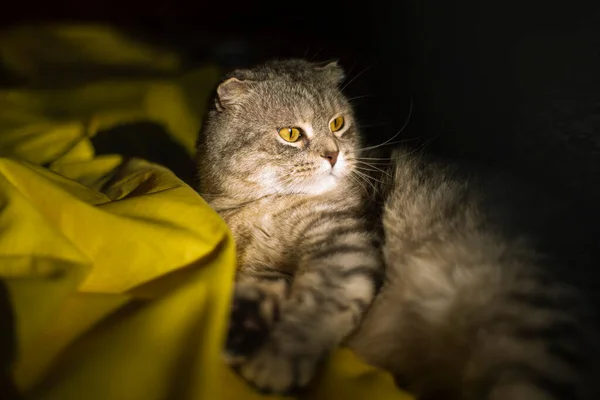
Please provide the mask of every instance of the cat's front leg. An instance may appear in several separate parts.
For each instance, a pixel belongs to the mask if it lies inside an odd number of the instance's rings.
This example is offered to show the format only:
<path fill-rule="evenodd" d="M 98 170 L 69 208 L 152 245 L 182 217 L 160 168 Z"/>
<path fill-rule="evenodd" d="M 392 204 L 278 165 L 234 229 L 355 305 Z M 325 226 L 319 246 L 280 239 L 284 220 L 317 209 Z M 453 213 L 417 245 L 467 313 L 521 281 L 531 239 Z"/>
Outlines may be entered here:
<path fill-rule="evenodd" d="M 249 382 L 263 392 L 287 393 L 306 386 L 314 376 L 320 361 L 344 339 L 357 326 L 376 293 L 377 281 L 383 271 L 383 263 L 378 249 L 373 244 L 373 237 L 368 233 L 355 230 L 350 230 L 335 237 L 308 247 L 302 256 L 298 271 L 291 285 L 289 295 L 281 298 L 277 317 L 263 343 L 239 365 L 238 371 Z"/>

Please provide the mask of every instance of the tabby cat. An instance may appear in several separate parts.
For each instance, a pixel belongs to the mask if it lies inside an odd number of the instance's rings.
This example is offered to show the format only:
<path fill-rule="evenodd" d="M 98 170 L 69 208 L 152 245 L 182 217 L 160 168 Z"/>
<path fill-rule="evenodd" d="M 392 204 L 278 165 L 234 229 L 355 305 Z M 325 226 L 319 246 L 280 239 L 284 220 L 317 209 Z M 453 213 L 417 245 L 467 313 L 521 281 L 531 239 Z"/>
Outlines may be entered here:
<path fill-rule="evenodd" d="M 219 85 L 198 140 L 200 192 L 228 224 L 237 242 L 238 270 L 230 328 L 226 349 L 228 360 L 247 381 L 263 392 L 287 393 L 308 385 L 323 358 L 340 343 L 350 346 L 364 361 L 391 371 L 397 383 L 425 399 L 597 399 L 594 389 L 596 337 L 591 326 L 594 321 L 577 289 L 557 278 L 563 264 L 549 255 L 556 242 L 545 248 L 538 232 L 548 232 L 553 227 L 542 211 L 552 212 L 537 195 L 522 204 L 513 201 L 517 192 L 525 197 L 528 187 L 516 187 L 497 174 L 486 177 L 398 149 L 387 159 L 389 166 L 371 163 L 365 152 L 351 105 L 339 88 L 345 73 L 336 63 L 317 64 L 301 60 L 284 60 L 232 72 Z"/>

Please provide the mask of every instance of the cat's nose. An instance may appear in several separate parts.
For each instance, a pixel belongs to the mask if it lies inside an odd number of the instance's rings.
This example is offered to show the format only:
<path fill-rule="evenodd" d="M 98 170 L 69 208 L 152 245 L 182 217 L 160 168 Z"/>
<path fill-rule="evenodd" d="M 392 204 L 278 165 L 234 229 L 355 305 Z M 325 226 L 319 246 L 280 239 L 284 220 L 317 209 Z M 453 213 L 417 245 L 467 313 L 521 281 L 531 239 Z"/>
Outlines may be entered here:
<path fill-rule="evenodd" d="M 336 150 L 334 151 L 326 151 L 322 154 L 320 155 L 324 158 L 328 160 L 332 167 L 333 168 L 334 167 L 336 163 L 338 158 L 339 152 L 340 151 Z"/>

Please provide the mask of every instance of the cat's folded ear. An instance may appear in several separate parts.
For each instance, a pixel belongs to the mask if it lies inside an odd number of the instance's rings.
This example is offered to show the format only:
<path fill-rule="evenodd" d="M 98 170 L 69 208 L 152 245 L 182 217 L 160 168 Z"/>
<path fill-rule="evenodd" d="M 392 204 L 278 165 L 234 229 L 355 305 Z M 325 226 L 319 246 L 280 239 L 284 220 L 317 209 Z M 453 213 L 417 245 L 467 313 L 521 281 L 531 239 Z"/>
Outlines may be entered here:
<path fill-rule="evenodd" d="M 346 76 L 344 71 L 337 61 L 329 61 L 315 64 L 315 69 L 323 74 L 329 80 L 333 83 L 337 85 L 342 83 Z"/>
<path fill-rule="evenodd" d="M 221 111 L 238 103 L 250 92 L 250 83 L 245 80 L 239 79 L 235 77 L 230 77 L 219 84 L 217 88 L 216 104 L 217 110 Z"/>

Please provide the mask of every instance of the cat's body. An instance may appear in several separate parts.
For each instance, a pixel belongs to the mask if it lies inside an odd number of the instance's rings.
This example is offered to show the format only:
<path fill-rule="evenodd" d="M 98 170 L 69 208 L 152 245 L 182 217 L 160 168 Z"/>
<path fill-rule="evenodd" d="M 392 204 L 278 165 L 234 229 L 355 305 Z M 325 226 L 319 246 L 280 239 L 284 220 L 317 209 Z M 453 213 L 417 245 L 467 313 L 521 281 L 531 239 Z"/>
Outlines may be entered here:
<path fill-rule="evenodd" d="M 559 265 L 556 245 L 565 248 L 567 243 L 555 243 L 565 226 L 560 223 L 560 207 L 536 191 L 502 175 L 473 172 L 397 151 L 383 214 L 385 241 L 383 248 L 387 266 L 385 283 L 349 346 L 368 362 L 391 371 L 407 387 L 427 399 L 591 399 L 598 395 L 590 391 L 598 372 L 593 355 L 598 342 L 592 327 L 593 318 L 576 290 L 555 278 L 576 273 L 576 265 Z M 562 232 L 572 235 L 574 230 Z"/>
<path fill-rule="evenodd" d="M 299 62 L 276 64 L 250 71 L 240 71 L 219 86 L 214 110 L 210 111 L 199 140 L 201 191 L 229 225 L 236 239 L 239 257 L 234 312 L 228 350 L 233 362 L 241 362 L 241 374 L 262 390 L 279 392 L 306 385 L 323 357 L 356 327 L 376 293 L 375 278 L 383 273 L 383 263 L 372 221 L 366 217 L 362 188 L 349 176 L 360 141 L 348 101 L 339 92 L 331 91 L 344 76 L 334 64 L 318 67 Z M 345 119 L 341 124 L 333 124 L 340 115 Z M 292 129 L 302 129 L 302 136 L 297 135 Z M 305 107 L 311 103 L 320 108 Z"/>
<path fill-rule="evenodd" d="M 302 231 L 310 228 L 321 219 L 327 217 L 328 212 L 336 212 L 341 207 L 351 211 L 359 201 L 355 196 L 333 196 L 321 195 L 308 199 L 304 195 L 274 196 L 266 197 L 234 211 L 222 211 L 222 217 L 226 221 L 236 240 L 239 248 L 238 257 L 241 272 L 253 266 L 277 265 L 277 269 L 290 275 L 295 274 L 298 254 L 294 249 L 304 243 L 297 239 L 302 238 Z M 290 243 L 291 238 L 295 241 Z"/>
<path fill-rule="evenodd" d="M 546 206 L 535 196 L 525 203 L 531 209 L 514 207 L 517 189 L 502 178 L 491 181 L 401 151 L 395 152 L 387 172 L 361 158 L 360 140 L 349 104 L 337 88 L 343 74 L 337 65 L 319 66 L 301 61 L 275 62 L 252 70 L 237 71 L 218 88 L 215 110 L 210 111 L 199 142 L 201 191 L 230 226 L 238 246 L 239 272 L 228 352 L 244 377 L 262 390 L 283 392 L 308 383 L 323 356 L 344 341 L 368 362 L 390 370 L 402 384 L 425 398 L 460 399 L 594 399 L 588 378 L 593 376 L 594 336 L 588 333 L 586 309 L 576 291 L 554 279 L 556 261 L 547 257 L 546 248 L 537 235 L 549 227 Z M 378 174 L 380 198 L 371 194 L 359 171 Z M 376 298 L 378 280 L 385 274 L 384 284 Z"/>

